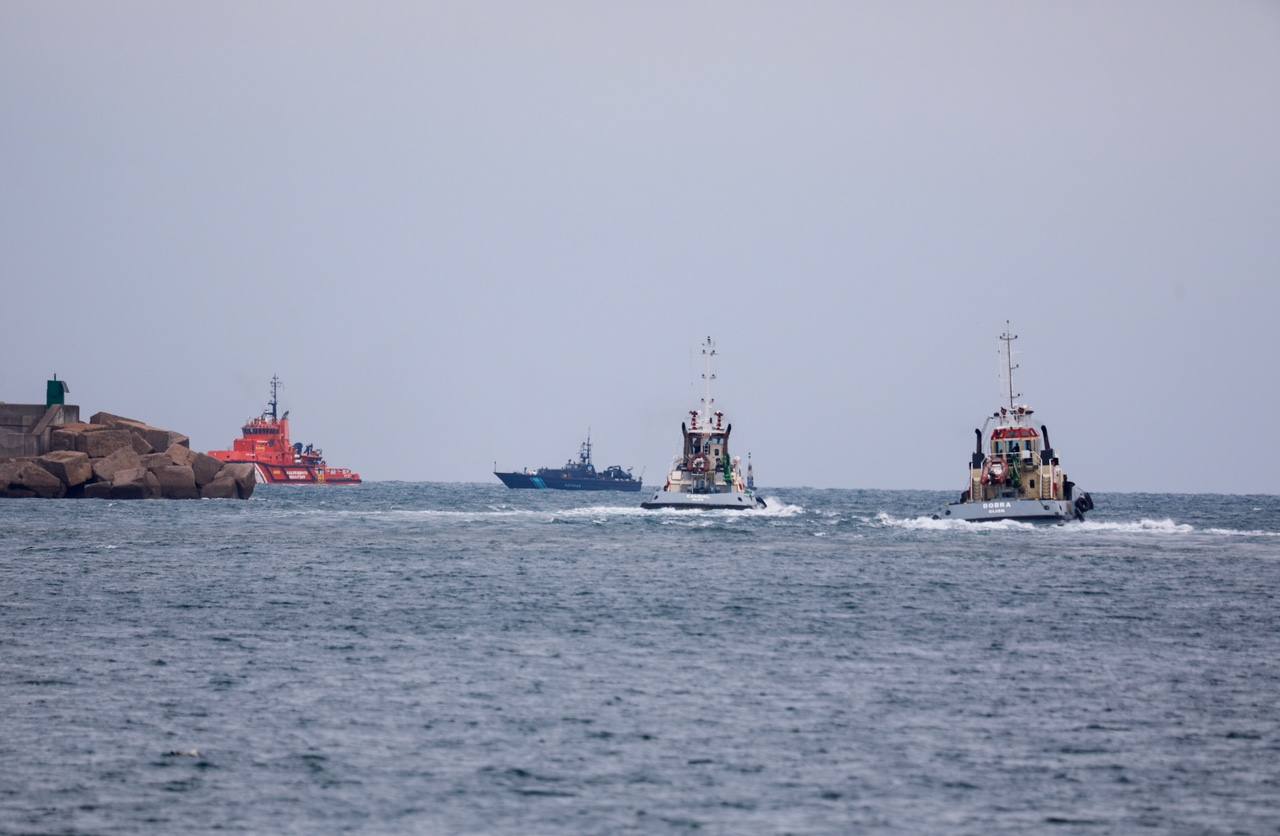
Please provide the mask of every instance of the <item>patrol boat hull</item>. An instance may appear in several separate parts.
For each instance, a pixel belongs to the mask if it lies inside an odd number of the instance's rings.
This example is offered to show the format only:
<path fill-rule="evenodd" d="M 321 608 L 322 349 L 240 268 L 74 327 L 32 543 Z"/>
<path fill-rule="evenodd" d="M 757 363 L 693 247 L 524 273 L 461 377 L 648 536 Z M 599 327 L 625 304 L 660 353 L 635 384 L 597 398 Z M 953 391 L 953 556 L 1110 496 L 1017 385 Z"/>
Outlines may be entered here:
<path fill-rule="evenodd" d="M 765 501 L 750 493 L 735 491 L 698 493 L 666 491 L 655 491 L 650 497 L 641 503 L 641 508 L 650 510 L 667 508 L 683 510 L 748 510 L 767 507 Z"/>
<path fill-rule="evenodd" d="M 1085 512 L 1093 508 L 1092 499 L 1085 493 L 1075 500 L 997 499 L 986 501 L 963 502 L 948 504 L 932 517 L 936 520 L 960 520 L 970 522 L 991 522 L 1009 520 L 1021 522 L 1057 524 L 1075 520 L 1083 520 Z"/>
<path fill-rule="evenodd" d="M 610 491 L 639 492 L 642 486 L 639 480 L 588 478 L 566 474 L 533 474 L 521 472 L 494 472 L 506 487 L 514 489 L 547 489 L 573 491 Z"/>

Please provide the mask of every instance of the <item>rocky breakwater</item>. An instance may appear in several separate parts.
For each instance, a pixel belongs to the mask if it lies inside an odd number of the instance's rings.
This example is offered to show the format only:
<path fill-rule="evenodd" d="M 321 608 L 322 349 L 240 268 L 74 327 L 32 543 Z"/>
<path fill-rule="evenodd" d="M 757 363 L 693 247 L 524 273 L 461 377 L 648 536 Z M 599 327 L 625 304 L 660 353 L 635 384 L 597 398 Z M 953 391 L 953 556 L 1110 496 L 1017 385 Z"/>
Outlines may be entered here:
<path fill-rule="evenodd" d="M 247 498 L 252 494 L 256 480 L 252 464 L 229 464 L 190 449 L 188 436 L 135 420 L 101 412 L 92 416 L 89 423 L 65 424 L 52 431 L 47 454 L 0 460 L 0 497 L 147 499 Z"/>

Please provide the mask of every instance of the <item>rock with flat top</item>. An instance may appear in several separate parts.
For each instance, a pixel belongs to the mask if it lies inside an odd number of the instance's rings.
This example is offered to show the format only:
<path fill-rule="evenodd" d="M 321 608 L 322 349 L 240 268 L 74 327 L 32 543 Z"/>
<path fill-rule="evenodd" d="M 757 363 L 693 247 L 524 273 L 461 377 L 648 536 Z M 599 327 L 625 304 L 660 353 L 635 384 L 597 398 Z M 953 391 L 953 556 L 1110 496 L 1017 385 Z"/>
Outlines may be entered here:
<path fill-rule="evenodd" d="M 94 425 L 99 425 L 114 428 L 120 428 L 129 429 L 150 427 L 146 422 L 105 412 L 98 412 L 90 417 L 89 422 Z"/>
<path fill-rule="evenodd" d="M 195 499 L 200 497 L 200 492 L 196 485 L 192 468 L 187 465 L 172 465 L 149 471 L 158 479 L 161 496 L 171 499 Z"/>
<path fill-rule="evenodd" d="M 77 450 L 77 438 L 84 432 L 101 428 L 86 423 L 73 422 L 53 428 L 50 434 L 49 447 L 51 451 L 62 450 Z"/>
<path fill-rule="evenodd" d="M 142 466 L 140 456 L 130 447 L 124 447 L 103 458 L 92 461 L 93 476 L 98 480 L 109 482 L 113 481 L 115 475 L 119 470 L 135 468 Z"/>
<path fill-rule="evenodd" d="M 122 429 L 105 429 L 97 431 L 86 431 L 79 434 L 76 440 L 77 450 L 85 453 L 92 458 L 99 458 L 108 456 L 119 449 L 124 448 L 132 449 L 131 435 L 130 431 Z"/>
<path fill-rule="evenodd" d="M 51 452 L 39 457 L 36 461 L 41 467 L 60 480 L 68 488 L 79 486 L 93 477 L 93 469 L 87 454 L 75 451 L 61 450 Z"/>

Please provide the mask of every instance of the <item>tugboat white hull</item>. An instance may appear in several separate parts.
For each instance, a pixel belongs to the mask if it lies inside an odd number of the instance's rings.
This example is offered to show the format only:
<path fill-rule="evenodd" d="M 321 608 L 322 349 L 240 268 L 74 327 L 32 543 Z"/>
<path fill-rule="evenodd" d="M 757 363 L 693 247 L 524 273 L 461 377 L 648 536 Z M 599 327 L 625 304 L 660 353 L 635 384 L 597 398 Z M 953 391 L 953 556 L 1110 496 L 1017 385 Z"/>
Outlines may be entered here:
<path fill-rule="evenodd" d="M 997 499 L 993 500 L 955 503 L 946 505 L 932 516 L 937 520 L 957 520 L 976 522 L 1011 520 L 1023 522 L 1061 523 L 1074 520 L 1083 520 L 1085 513 L 1093 508 L 1092 500 L 1086 492 L 1074 500 Z"/>
<path fill-rule="evenodd" d="M 686 510 L 747 510 L 767 507 L 764 500 L 750 493 L 734 491 L 707 493 L 698 493 L 667 491 L 655 491 L 641 504 L 641 508 L 651 510 L 668 508 Z"/>

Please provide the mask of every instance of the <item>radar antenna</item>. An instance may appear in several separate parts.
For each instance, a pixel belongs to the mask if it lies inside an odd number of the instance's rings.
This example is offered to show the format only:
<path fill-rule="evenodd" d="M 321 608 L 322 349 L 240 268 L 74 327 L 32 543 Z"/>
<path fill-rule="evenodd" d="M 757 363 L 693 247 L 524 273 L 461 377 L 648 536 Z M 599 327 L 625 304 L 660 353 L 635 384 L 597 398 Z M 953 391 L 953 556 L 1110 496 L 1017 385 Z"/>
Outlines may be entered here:
<path fill-rule="evenodd" d="M 1019 335 L 1013 334 L 1010 321 L 1006 319 L 1006 331 L 998 338 L 1005 344 L 1006 362 L 1006 378 L 1010 412 L 1014 411 L 1015 398 L 1022 397 L 1021 393 L 1014 394 L 1013 379 L 1013 371 L 1019 368 L 1019 365 L 1014 363 L 1012 359 L 1012 342 L 1017 339 Z"/>
<path fill-rule="evenodd" d="M 710 427 L 713 414 L 714 399 L 711 393 L 711 384 L 716 378 L 713 369 L 713 359 L 717 354 L 712 338 L 708 336 L 701 349 L 704 361 L 704 370 L 702 377 L 704 384 L 704 395 L 702 399 L 703 415 L 704 420 Z"/>
<path fill-rule="evenodd" d="M 580 463 L 584 466 L 591 464 L 591 430 L 589 426 L 585 442 L 581 445 L 580 452 Z"/>

